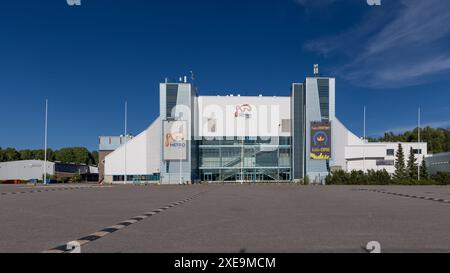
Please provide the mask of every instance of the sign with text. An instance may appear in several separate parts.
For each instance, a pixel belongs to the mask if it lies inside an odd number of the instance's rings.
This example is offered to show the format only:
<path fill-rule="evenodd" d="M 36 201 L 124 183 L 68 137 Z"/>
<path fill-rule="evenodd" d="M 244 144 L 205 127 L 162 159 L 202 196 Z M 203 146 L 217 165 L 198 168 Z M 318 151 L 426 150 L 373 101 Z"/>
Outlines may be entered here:
<path fill-rule="evenodd" d="M 163 127 L 164 131 L 163 140 L 163 156 L 164 160 L 186 160 L 187 156 L 187 127 L 185 121 L 164 121 L 164 125 Z"/>
<path fill-rule="evenodd" d="M 331 122 L 311 122 L 310 133 L 311 138 L 310 145 L 311 149 L 310 154 L 310 158 L 314 160 L 329 160 L 331 157 Z"/>

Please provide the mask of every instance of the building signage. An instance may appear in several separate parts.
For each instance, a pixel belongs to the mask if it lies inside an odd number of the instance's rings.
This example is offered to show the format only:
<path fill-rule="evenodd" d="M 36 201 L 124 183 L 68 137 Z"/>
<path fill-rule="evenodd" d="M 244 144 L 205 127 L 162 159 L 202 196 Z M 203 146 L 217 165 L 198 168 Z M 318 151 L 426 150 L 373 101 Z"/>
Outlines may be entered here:
<path fill-rule="evenodd" d="M 331 122 L 311 122 L 311 131 L 310 129 L 311 140 L 310 145 L 311 149 L 310 154 L 310 158 L 314 160 L 329 160 L 331 157 Z"/>
<path fill-rule="evenodd" d="M 187 142 L 186 121 L 164 121 L 163 150 L 163 156 L 164 160 L 187 160 Z"/>
<path fill-rule="evenodd" d="M 252 110 L 253 110 L 251 105 L 249 104 L 243 104 L 241 105 L 237 105 L 236 107 L 235 116 L 236 118 L 241 117 L 243 117 L 249 119 L 252 117 L 252 113 L 251 115 Z"/>

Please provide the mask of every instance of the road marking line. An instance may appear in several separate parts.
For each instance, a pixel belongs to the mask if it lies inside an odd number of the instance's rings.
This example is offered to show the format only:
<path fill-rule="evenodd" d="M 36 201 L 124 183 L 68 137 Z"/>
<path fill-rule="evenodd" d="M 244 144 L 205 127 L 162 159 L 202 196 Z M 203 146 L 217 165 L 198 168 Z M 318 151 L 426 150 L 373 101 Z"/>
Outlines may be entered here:
<path fill-rule="evenodd" d="M 8 192 L 4 192 L 0 194 L 3 196 L 8 195 L 14 195 L 31 193 L 35 193 L 50 192 L 70 190 L 81 189 L 86 189 L 103 188 L 107 188 L 107 186 L 86 186 L 84 187 L 64 187 L 40 189 L 27 191 Z M 21 187 L 22 189 L 25 187 Z"/>
<path fill-rule="evenodd" d="M 123 225 L 113 225 L 115 226 L 111 226 L 105 229 L 102 229 L 106 231 L 108 229 L 112 229 L 110 230 L 114 229 L 119 230 L 123 228 L 125 228 L 125 226 Z"/>
<path fill-rule="evenodd" d="M 123 221 L 116 225 L 108 227 L 96 232 L 89 235 L 81 238 L 75 241 L 79 243 L 80 245 L 84 245 L 88 243 L 99 239 L 110 234 L 143 220 L 166 210 L 170 208 L 175 207 L 184 203 L 188 201 L 183 202 L 179 202 L 171 203 L 172 204 L 178 204 L 171 206 L 167 206 L 163 208 L 157 209 L 139 216 L 134 217 L 127 220 Z M 65 245 L 61 245 L 54 248 L 45 251 L 42 253 L 64 253 L 68 252 Z M 204 191 L 194 195 L 193 197 L 192 197 L 185 200 L 192 200 L 209 191 Z"/>
<path fill-rule="evenodd" d="M 450 201 L 444 199 L 431 197 L 421 196 L 405 194 L 393 192 L 389 192 L 385 191 L 375 190 L 365 189 L 361 188 L 360 191 L 366 191 L 380 193 L 398 196 L 412 198 L 426 200 L 444 203 L 450 203 Z"/>

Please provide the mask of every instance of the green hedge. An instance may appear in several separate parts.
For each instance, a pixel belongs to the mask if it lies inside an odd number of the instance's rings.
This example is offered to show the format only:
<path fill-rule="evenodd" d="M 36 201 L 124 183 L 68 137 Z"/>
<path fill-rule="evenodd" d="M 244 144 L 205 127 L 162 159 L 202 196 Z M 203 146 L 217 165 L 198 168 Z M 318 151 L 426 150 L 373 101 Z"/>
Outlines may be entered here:
<path fill-rule="evenodd" d="M 423 178 L 419 181 L 415 179 L 396 179 L 392 178 L 386 170 L 381 170 L 377 171 L 373 170 L 369 170 L 366 174 L 362 171 L 358 171 L 346 172 L 342 170 L 332 171 L 332 173 L 326 177 L 326 184 L 329 185 L 450 185 L 450 173 L 439 173 L 428 178 Z"/>
<path fill-rule="evenodd" d="M 450 185 L 450 173 L 446 173 L 440 172 L 436 174 L 431 176 L 431 179 L 436 183 L 434 184 L 441 185 Z"/>

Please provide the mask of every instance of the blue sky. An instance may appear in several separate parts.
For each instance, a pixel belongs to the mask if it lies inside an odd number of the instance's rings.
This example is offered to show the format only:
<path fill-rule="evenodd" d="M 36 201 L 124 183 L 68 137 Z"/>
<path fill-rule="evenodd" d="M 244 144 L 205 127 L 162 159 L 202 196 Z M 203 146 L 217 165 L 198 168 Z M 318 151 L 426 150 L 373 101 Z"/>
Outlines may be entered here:
<path fill-rule="evenodd" d="M 319 62 L 321 74 L 335 76 L 337 80 L 337 114 L 347 127 L 359 135 L 363 131 L 363 105 L 367 106 L 367 135 L 376 136 L 390 130 L 397 132 L 415 127 L 417 107 L 421 105 L 423 124 L 439 127 L 450 127 L 450 2 L 446 0 L 382 0 L 382 6 L 376 7 L 367 5 L 365 0 L 249 0 L 245 1 L 169 0 L 160 1 L 132 0 L 83 0 L 80 7 L 69 7 L 64 0 L 0 0 L 0 92 L 1 96 L 0 117 L 0 147 L 39 148 L 43 147 L 44 99 L 49 98 L 49 146 L 54 149 L 70 146 L 84 146 L 92 150 L 97 149 L 99 135 L 115 135 L 123 133 L 123 104 L 127 98 L 129 105 L 129 129 L 134 135 L 145 129 L 158 114 L 158 84 L 166 77 L 174 78 L 186 74 L 191 70 L 195 72 L 200 94 L 288 95 L 291 82 L 300 82 L 312 72 L 312 65 Z"/>

